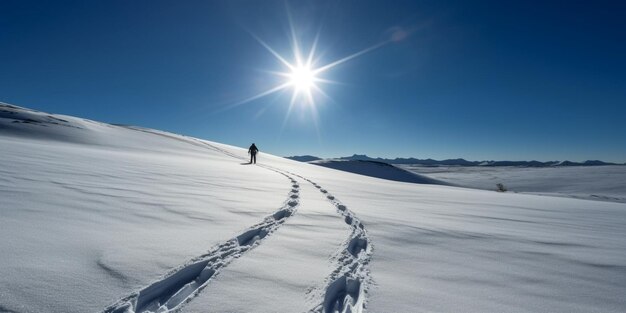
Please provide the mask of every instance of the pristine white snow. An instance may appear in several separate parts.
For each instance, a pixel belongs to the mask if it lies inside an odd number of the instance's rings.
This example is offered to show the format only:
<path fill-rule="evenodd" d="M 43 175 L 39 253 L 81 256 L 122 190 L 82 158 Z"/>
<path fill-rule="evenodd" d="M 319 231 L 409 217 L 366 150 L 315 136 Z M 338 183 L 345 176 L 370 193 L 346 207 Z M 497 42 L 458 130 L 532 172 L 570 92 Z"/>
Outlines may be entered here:
<path fill-rule="evenodd" d="M 325 159 L 308 162 L 308 163 L 349 172 L 373 177 L 396 181 L 425 184 L 451 185 L 451 184 L 409 171 L 383 162 L 358 160 Z"/>
<path fill-rule="evenodd" d="M 0 282 L 0 312 L 118 312 L 179 310 L 183 312 L 543 312 L 625 312 L 626 301 L 626 204 L 477 190 L 437 185 L 395 182 L 288 160 L 260 152 L 258 165 L 246 165 L 244 149 L 153 130 L 115 126 L 71 117 L 52 115 L 0 104 Z"/>
<path fill-rule="evenodd" d="M 399 167 L 420 175 L 424 175 L 461 186 L 489 190 L 496 190 L 496 184 L 501 183 L 511 192 L 517 192 L 571 197 L 584 199 L 610 201 L 626 203 L 626 166 L 615 165 L 609 166 L 578 166 L 538 168 L 526 167 L 467 167 L 457 166 L 427 167 L 411 165 L 398 165 Z"/>

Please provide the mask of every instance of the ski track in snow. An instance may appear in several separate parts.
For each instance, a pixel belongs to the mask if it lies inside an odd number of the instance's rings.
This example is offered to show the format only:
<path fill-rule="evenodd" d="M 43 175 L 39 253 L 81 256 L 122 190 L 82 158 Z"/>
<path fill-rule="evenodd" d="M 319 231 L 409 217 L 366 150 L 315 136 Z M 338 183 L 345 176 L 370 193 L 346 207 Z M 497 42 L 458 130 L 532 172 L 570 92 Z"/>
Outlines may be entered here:
<path fill-rule="evenodd" d="M 207 253 L 197 257 L 167 274 L 161 279 L 138 291 L 120 300 L 107 308 L 102 312 L 109 313 L 169 312 L 179 310 L 183 304 L 189 301 L 205 288 L 212 278 L 235 259 L 240 257 L 248 251 L 262 243 L 265 239 L 275 231 L 291 216 L 295 213 L 299 204 L 299 183 L 287 174 L 274 170 L 291 180 L 291 189 L 284 204 L 279 210 L 268 216 L 261 222 L 251 227 L 229 240 L 215 247 Z"/>
<path fill-rule="evenodd" d="M 289 175 L 296 176 L 308 182 L 320 191 L 327 200 L 331 202 L 351 230 L 350 234 L 343 246 L 333 257 L 339 265 L 327 278 L 322 302 L 309 311 L 309 313 L 363 313 L 366 303 L 366 296 L 371 279 L 369 265 L 373 249 L 368 235 L 362 222 L 343 204 L 334 196 L 315 182 L 300 175 L 265 165 L 259 166 L 285 176 L 291 180 L 292 188 L 284 206 L 273 214 L 265 218 L 263 222 L 251 227 L 234 238 L 218 246 L 206 254 L 198 257 L 166 275 L 160 280 L 136 293 L 124 298 L 103 311 L 109 313 L 167 312 L 180 310 L 183 304 L 189 301 L 201 291 L 219 271 L 232 261 L 259 244 L 270 234 L 283 224 L 287 218 L 293 215 L 299 205 L 299 183 Z M 187 142 L 194 145 L 200 144 L 205 147 L 243 161 L 247 159 L 208 143 L 194 138 L 178 138 L 170 134 L 156 132 L 132 127 L 132 129 Z"/>

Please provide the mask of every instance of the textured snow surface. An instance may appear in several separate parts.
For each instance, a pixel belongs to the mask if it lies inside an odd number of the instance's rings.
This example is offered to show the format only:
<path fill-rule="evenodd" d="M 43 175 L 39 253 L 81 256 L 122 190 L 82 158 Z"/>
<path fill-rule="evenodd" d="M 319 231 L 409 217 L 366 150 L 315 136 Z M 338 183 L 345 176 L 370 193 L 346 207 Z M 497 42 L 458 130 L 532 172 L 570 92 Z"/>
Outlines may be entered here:
<path fill-rule="evenodd" d="M 389 180 L 403 182 L 426 184 L 451 185 L 451 184 L 409 171 L 403 169 L 387 163 L 375 161 L 353 160 L 316 160 L 309 163 L 353 173 Z"/>
<path fill-rule="evenodd" d="M 424 175 L 461 186 L 489 190 L 495 190 L 498 183 L 503 184 L 509 191 L 557 196 L 572 197 L 582 199 L 608 201 L 626 203 L 626 166 L 584 166 L 562 167 L 533 168 L 523 167 L 428 167 L 409 165 L 397 165 L 400 167 L 420 175 Z"/>
<path fill-rule="evenodd" d="M 244 163 L 247 150 L 153 130 L 116 126 L 70 117 L 47 114 L 0 104 L 0 312 L 168 312 L 625 312 L 626 304 L 626 204 L 467 189 L 439 185 L 396 182 L 359 175 L 271 156 L 261 152 L 257 166 Z"/>

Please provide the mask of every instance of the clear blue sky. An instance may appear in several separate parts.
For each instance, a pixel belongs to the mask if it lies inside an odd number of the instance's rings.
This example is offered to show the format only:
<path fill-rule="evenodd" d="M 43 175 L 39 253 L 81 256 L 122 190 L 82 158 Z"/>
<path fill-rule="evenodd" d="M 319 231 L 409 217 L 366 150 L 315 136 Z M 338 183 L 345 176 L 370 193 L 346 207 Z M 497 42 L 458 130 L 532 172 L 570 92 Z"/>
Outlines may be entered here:
<path fill-rule="evenodd" d="M 50 112 L 79 116 L 112 123 L 131 124 L 171 131 L 244 147 L 255 141 L 262 151 L 280 155 L 344 156 L 355 153 L 386 157 L 442 158 L 537 160 L 574 160 L 599 159 L 626 163 L 626 1 L 391 1 L 251 1 L 50 1 L 4 0 L 0 2 L 0 101 Z M 329 98 L 316 94 L 317 128 L 310 107 L 297 102 L 287 122 L 282 125 L 291 97 L 290 89 L 237 106 L 229 107 L 278 83 L 275 76 L 266 71 L 285 71 L 280 62 L 253 37 L 252 33 L 292 61 L 287 11 L 291 13 L 298 38 L 306 51 L 319 30 L 318 64 L 327 64 L 387 40 L 388 44 L 327 70 L 322 77 L 342 84 L 319 84 Z"/>

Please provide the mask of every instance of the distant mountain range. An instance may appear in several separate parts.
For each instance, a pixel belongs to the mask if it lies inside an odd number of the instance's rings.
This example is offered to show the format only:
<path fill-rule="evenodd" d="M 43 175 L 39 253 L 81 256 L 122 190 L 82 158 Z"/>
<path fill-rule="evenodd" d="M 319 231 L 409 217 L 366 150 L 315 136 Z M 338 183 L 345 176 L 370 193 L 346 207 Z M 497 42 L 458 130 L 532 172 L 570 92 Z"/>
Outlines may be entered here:
<path fill-rule="evenodd" d="M 583 162 L 561 161 L 548 161 L 546 162 L 536 161 L 469 161 L 461 158 L 455 159 L 438 160 L 430 159 L 402 158 L 389 159 L 383 158 L 372 158 L 365 155 L 359 155 L 355 154 L 347 157 L 341 157 L 333 160 L 349 160 L 372 161 L 383 162 L 391 164 L 412 164 L 426 166 L 484 166 L 488 167 L 505 166 L 534 167 L 574 166 L 590 166 L 613 165 L 626 165 L 626 164 L 612 163 L 595 160 L 588 160 Z M 321 160 L 321 158 L 309 155 L 302 156 L 291 156 L 286 158 L 298 161 L 307 162 Z"/>

